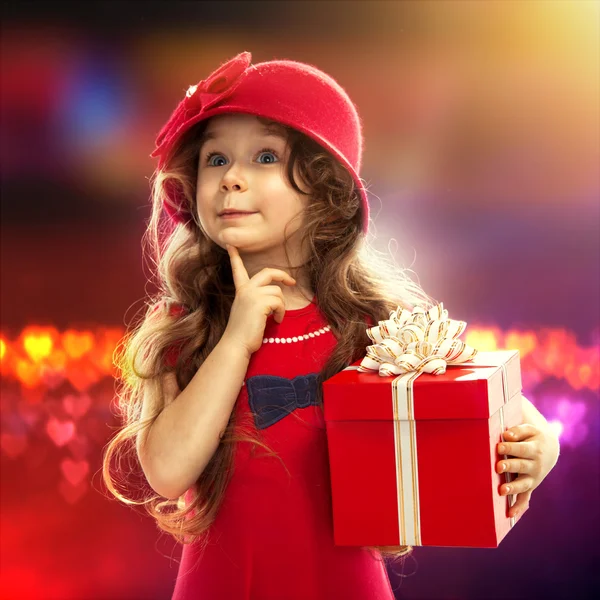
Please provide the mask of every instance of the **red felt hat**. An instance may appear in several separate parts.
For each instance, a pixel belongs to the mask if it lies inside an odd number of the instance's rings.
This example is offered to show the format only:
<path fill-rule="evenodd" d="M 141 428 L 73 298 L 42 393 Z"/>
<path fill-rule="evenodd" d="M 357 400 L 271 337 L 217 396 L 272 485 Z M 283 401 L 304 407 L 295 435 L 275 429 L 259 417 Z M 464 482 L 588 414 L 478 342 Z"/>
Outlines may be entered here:
<path fill-rule="evenodd" d="M 157 136 L 155 149 L 150 156 L 159 157 L 158 168 L 162 168 L 169 159 L 181 136 L 195 124 L 216 115 L 227 113 L 242 113 L 265 117 L 296 129 L 316 141 L 338 159 L 352 175 L 362 198 L 363 210 L 363 231 L 366 236 L 368 228 L 369 210 L 367 194 L 359 175 L 361 165 L 363 144 L 362 124 L 356 108 L 346 92 L 333 78 L 311 65 L 291 60 L 275 60 L 251 65 L 251 52 L 243 52 L 222 65 L 206 79 L 188 89 L 185 96 Z M 166 210 L 174 221 L 184 223 L 190 220 L 190 216 L 183 208 L 175 209 L 165 203 Z"/>

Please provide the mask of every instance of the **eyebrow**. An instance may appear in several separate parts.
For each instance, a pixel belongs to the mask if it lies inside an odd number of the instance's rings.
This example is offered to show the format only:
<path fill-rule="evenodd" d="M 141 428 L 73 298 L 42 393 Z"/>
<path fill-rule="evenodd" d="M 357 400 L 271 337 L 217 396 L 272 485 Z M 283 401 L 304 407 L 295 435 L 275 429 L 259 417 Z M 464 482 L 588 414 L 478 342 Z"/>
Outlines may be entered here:
<path fill-rule="evenodd" d="M 261 129 L 261 134 L 265 136 L 277 137 L 286 141 L 286 137 L 280 130 L 273 126 L 263 126 Z M 210 140 L 216 139 L 218 136 L 218 132 L 205 132 L 201 137 L 200 142 L 200 146 Z"/>

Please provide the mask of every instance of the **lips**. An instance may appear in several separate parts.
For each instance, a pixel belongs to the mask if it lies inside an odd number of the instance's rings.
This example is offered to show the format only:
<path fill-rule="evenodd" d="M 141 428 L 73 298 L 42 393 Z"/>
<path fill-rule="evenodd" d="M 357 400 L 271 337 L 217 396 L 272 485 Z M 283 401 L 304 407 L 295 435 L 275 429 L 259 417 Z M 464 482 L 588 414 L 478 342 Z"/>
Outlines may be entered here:
<path fill-rule="evenodd" d="M 245 212 L 240 212 L 236 213 L 224 213 L 220 215 L 220 219 L 230 220 L 242 218 L 246 216 L 250 216 L 257 213 Z"/>
<path fill-rule="evenodd" d="M 229 212 L 221 213 L 219 216 L 223 217 L 228 216 L 241 216 L 246 215 L 255 214 L 254 212 L 242 211 L 236 211 L 234 212 Z"/>

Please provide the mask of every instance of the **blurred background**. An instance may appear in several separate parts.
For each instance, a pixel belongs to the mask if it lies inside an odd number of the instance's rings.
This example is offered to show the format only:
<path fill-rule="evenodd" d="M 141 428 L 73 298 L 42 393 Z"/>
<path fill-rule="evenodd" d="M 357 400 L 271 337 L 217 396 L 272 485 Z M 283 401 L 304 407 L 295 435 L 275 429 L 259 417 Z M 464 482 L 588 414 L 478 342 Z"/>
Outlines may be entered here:
<path fill-rule="evenodd" d="M 599 518 L 600 178 L 600 4 L 597 0 L 519 1 L 292 1 L 278 2 L 3 2 L 1 73 L 1 447 L 1 595 L 7 599 L 168 599 L 172 593 L 181 549 L 142 513 L 115 502 L 101 484 L 101 452 L 119 425 L 112 404 L 115 387 L 112 352 L 152 287 L 140 250 L 148 213 L 154 138 L 188 88 L 241 51 L 251 51 L 254 63 L 284 57 L 314 64 L 337 79 L 359 107 L 366 141 L 362 173 L 371 194 L 370 242 L 404 268 L 457 319 L 468 321 L 465 341 L 482 349 L 518 348 L 521 352 L 524 392 L 561 436 L 560 462 L 533 495 L 530 510 L 497 549 L 417 548 L 405 565 L 388 565 L 397 598 L 598 598 Z M 468 474 L 452 476 L 465 500 L 465 513 L 456 518 L 468 518 Z"/>

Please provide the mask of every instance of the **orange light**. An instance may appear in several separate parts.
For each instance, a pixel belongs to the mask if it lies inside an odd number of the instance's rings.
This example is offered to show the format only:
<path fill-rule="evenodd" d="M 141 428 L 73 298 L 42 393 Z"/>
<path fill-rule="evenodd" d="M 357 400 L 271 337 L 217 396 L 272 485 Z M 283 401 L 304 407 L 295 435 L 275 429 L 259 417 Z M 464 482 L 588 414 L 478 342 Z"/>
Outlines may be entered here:
<path fill-rule="evenodd" d="M 0 353 L 3 377 L 16 379 L 26 389 L 50 387 L 65 378 L 78 390 L 84 391 L 105 377 L 113 378 L 119 376 L 113 362 L 115 351 L 123 341 L 124 329 L 100 327 L 95 330 L 78 331 L 71 329 L 61 332 L 52 327 L 40 327 L 33 325 L 26 328 L 14 341 L 4 338 L 0 338 Z M 575 334 L 569 330 L 543 328 L 537 331 L 511 329 L 505 332 L 498 327 L 470 326 L 464 336 L 465 343 L 481 351 L 491 351 L 509 349 L 519 349 L 523 374 L 527 376 L 528 386 L 548 377 L 565 379 L 574 390 L 589 389 L 598 389 L 600 380 L 600 346 L 585 347 L 578 345 Z"/>
<path fill-rule="evenodd" d="M 38 334 L 26 334 L 23 339 L 23 346 L 25 351 L 34 363 L 38 363 L 49 356 L 53 348 L 53 341 L 51 335 L 48 333 L 42 333 Z"/>

